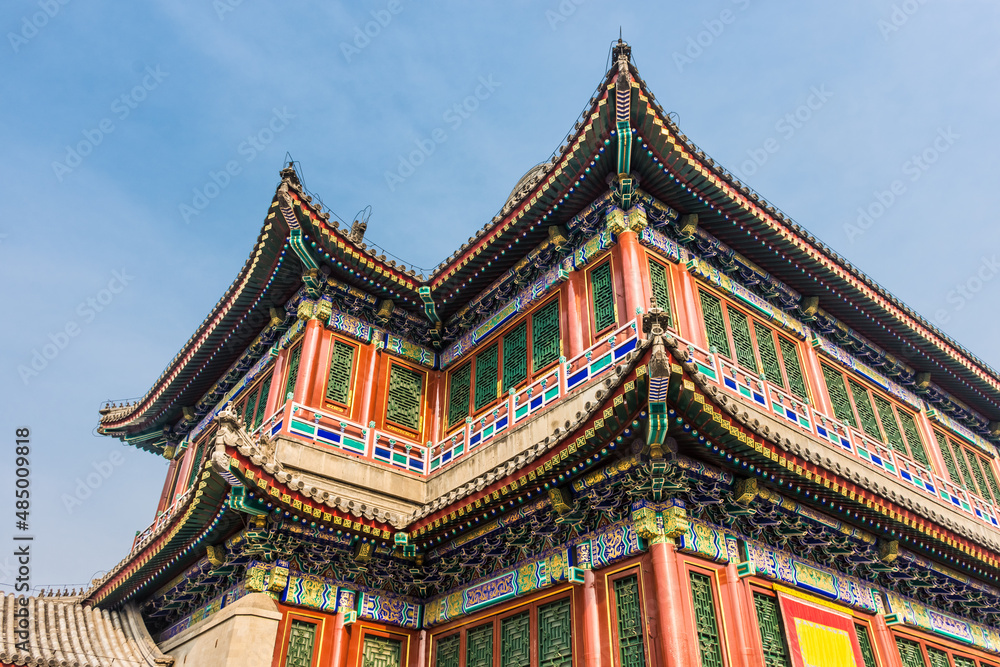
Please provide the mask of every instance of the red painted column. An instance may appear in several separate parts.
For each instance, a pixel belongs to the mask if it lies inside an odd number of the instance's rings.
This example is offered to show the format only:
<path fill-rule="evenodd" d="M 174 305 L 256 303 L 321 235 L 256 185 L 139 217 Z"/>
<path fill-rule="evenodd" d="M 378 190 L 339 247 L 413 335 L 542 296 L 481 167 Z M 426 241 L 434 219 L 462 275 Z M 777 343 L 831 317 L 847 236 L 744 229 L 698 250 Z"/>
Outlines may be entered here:
<path fill-rule="evenodd" d="M 748 639 L 751 629 L 748 622 L 743 589 L 734 564 L 730 563 L 725 570 L 725 582 L 722 588 L 727 592 L 732 621 L 733 635 L 730 645 L 730 653 L 734 660 L 736 667 L 756 667 L 761 662 Z"/>
<path fill-rule="evenodd" d="M 622 325 L 636 317 L 639 307 L 645 313 L 649 308 L 649 297 L 644 288 L 642 259 L 643 255 L 636 232 L 629 229 L 618 233 L 618 239 L 622 268 L 622 274 L 625 292 L 626 313 L 624 319 L 618 324 Z M 642 336 L 640 327 L 640 337 Z"/>
<path fill-rule="evenodd" d="M 581 269 L 570 273 L 565 286 L 565 303 L 564 310 L 565 316 L 562 321 L 562 330 L 567 346 L 565 353 L 566 359 L 571 359 L 583 353 L 590 338 L 590 321 L 589 310 L 585 301 L 586 290 L 584 284 L 584 273 Z"/>
<path fill-rule="evenodd" d="M 917 425 L 920 437 L 924 441 L 926 450 L 932 466 L 943 479 L 950 479 L 936 437 L 934 436 L 933 427 L 929 419 L 923 411 L 914 414 L 914 419 Z"/>
<path fill-rule="evenodd" d="M 601 660 L 600 620 L 595 583 L 596 577 L 591 569 L 584 569 L 583 595 L 584 615 L 584 667 L 600 667 Z"/>
<path fill-rule="evenodd" d="M 287 365 L 288 349 L 284 349 L 279 352 L 275 361 L 269 390 L 264 418 L 270 417 L 278 408 L 285 403 L 284 388 L 285 372 Z"/>
<path fill-rule="evenodd" d="M 689 644 L 687 636 L 683 631 L 683 611 L 678 600 L 678 594 L 681 589 L 678 574 L 675 544 L 662 542 L 650 544 L 657 604 L 659 611 L 658 619 L 661 650 L 666 667 L 686 667 L 689 663 Z"/>
<path fill-rule="evenodd" d="M 803 362 L 805 378 L 808 385 L 812 406 L 830 417 L 836 418 L 825 387 L 825 382 L 822 378 L 822 371 L 816 351 L 808 345 L 799 345 L 799 351 Z"/>
<path fill-rule="evenodd" d="M 322 320 L 318 320 L 320 324 L 312 364 L 314 370 L 311 383 L 306 387 L 305 396 L 306 405 L 323 408 L 325 404 L 325 395 L 328 378 L 333 346 L 332 338 L 327 332 Z"/>
<path fill-rule="evenodd" d="M 303 404 L 308 404 L 308 394 L 313 382 L 316 372 L 317 353 L 323 327 L 322 322 L 318 319 L 312 318 L 307 321 L 300 356 L 298 372 L 294 389 L 294 401 Z"/>
<path fill-rule="evenodd" d="M 367 428 L 372 415 L 373 407 L 372 405 L 373 395 L 378 379 L 378 363 L 381 351 L 373 345 L 368 345 L 368 362 L 359 379 L 363 384 L 362 400 L 361 411 L 359 420 L 363 427 Z"/>
<path fill-rule="evenodd" d="M 421 630 L 418 635 L 418 642 L 417 655 L 414 659 L 411 655 L 410 664 L 416 667 L 427 667 L 429 659 L 428 634 L 426 630 Z"/>
<path fill-rule="evenodd" d="M 344 623 L 344 612 L 338 612 L 334 618 L 333 631 L 333 638 L 331 656 L 330 667 L 344 667 L 346 662 L 346 656 L 348 645 L 348 638 Z"/>
<path fill-rule="evenodd" d="M 875 632 L 875 638 L 883 667 L 904 667 L 896 646 L 895 640 L 890 631 L 882 615 L 877 615 L 872 622 L 872 626 Z"/>
<path fill-rule="evenodd" d="M 161 497 L 157 509 L 157 515 L 169 507 L 172 491 L 175 484 L 175 474 L 178 463 L 176 459 L 172 459 L 169 464 L 167 473 L 161 493 Z"/>
<path fill-rule="evenodd" d="M 675 317 L 682 337 L 704 349 L 708 349 L 707 340 L 700 316 L 700 301 L 694 280 L 688 271 L 678 271 L 679 284 L 678 288 L 682 295 L 681 303 L 677 304 L 679 311 Z"/>

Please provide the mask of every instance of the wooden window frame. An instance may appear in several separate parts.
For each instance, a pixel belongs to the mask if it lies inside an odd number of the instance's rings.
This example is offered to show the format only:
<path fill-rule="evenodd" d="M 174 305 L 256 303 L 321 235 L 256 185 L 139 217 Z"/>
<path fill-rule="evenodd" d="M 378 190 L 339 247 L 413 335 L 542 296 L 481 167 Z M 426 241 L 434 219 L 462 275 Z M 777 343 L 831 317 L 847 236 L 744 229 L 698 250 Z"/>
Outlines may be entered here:
<path fill-rule="evenodd" d="M 615 279 L 617 274 L 614 264 L 614 258 L 609 254 L 585 270 L 584 280 L 591 327 L 594 333 L 592 337 L 595 342 L 602 336 L 617 329 L 621 319 L 618 311 L 617 294 Z M 612 294 L 612 307 L 614 315 L 614 320 L 612 324 L 601 329 L 597 328 L 595 296 L 593 292 L 592 275 L 595 271 L 602 269 L 606 264 L 609 269 L 609 276 Z"/>
<path fill-rule="evenodd" d="M 724 667 L 728 667 L 733 664 L 730 655 L 728 637 L 726 633 L 726 617 L 721 594 L 720 568 L 716 568 L 697 560 L 685 558 L 683 562 L 683 571 L 686 578 L 684 582 L 686 592 L 683 603 L 688 612 L 688 616 L 691 620 L 688 630 L 692 632 L 692 637 L 697 637 L 697 625 L 695 621 L 693 594 L 691 587 L 691 574 L 693 573 L 709 577 L 711 581 L 711 590 L 716 616 L 716 624 L 720 642 L 720 650 Z M 701 658 L 697 645 L 693 647 L 699 666 Z"/>
<path fill-rule="evenodd" d="M 658 256 L 650 252 L 646 252 L 647 264 L 647 270 L 649 273 L 649 283 L 650 295 L 654 297 L 653 290 L 653 282 L 651 266 L 654 263 L 663 268 L 668 298 L 668 311 L 669 315 L 667 328 L 676 332 L 679 331 L 678 326 L 679 317 L 676 312 L 676 308 L 677 300 L 675 299 L 676 293 L 674 289 L 674 281 L 670 267 L 672 262 L 662 259 Z M 647 311 L 651 304 L 644 304 L 644 307 Z M 658 307 L 662 309 L 664 305 L 658 303 Z"/>
<path fill-rule="evenodd" d="M 290 640 L 293 620 L 314 625 L 314 639 L 310 667 L 316 667 L 322 654 L 322 642 L 324 638 L 325 626 L 325 618 L 295 611 L 289 611 L 283 620 L 283 626 L 279 659 L 277 663 L 280 667 L 284 667 L 287 663 Z"/>
<path fill-rule="evenodd" d="M 804 365 L 800 342 L 781 332 L 776 328 L 764 322 L 751 311 L 735 304 L 724 295 L 698 282 L 695 289 L 705 292 L 718 300 L 721 306 L 723 324 L 730 349 L 730 354 L 716 353 L 745 372 L 751 373 L 762 381 L 767 382 L 787 394 L 812 405 L 809 383 L 809 376 Z M 757 369 L 747 369 L 737 359 L 735 339 L 733 335 L 729 311 L 735 311 L 747 319 L 752 348 Z M 781 376 L 781 384 L 762 378 L 764 365 L 757 338 L 758 327 L 769 333 L 774 346 Z M 793 393 L 787 371 L 784 354 L 781 348 L 781 339 L 793 346 L 796 357 L 796 362 L 802 375 L 807 396 L 803 398 Z M 702 329 L 705 330 L 705 323 L 699 294 L 697 307 Z"/>
<path fill-rule="evenodd" d="M 325 409 L 330 409 L 349 414 L 353 408 L 354 396 L 352 388 L 356 386 L 360 369 L 360 356 L 361 346 L 357 342 L 331 333 L 329 337 L 329 358 L 326 367 L 325 377 L 322 394 L 322 403 Z M 335 347 L 338 342 L 353 348 L 353 354 L 348 387 L 348 400 L 346 404 L 331 400 L 327 397 L 330 379 L 330 369 L 333 363 Z"/>
<path fill-rule="evenodd" d="M 569 586 L 553 591 L 548 591 L 496 612 L 487 611 L 457 620 L 447 625 L 440 633 L 431 635 L 428 656 L 428 666 L 435 667 L 437 663 L 439 640 L 459 635 L 459 667 L 466 667 L 467 659 L 467 635 L 469 631 L 478 629 L 488 624 L 493 625 L 493 667 L 503 667 L 501 660 L 501 623 L 505 619 L 528 611 L 529 615 L 529 631 L 530 663 L 532 667 L 538 667 L 539 631 L 538 609 L 551 603 L 569 599 L 570 605 L 571 631 L 575 633 L 577 620 L 576 609 L 577 602 L 573 587 Z"/>
<path fill-rule="evenodd" d="M 821 359 L 821 368 L 825 366 L 842 377 L 856 424 L 855 429 L 868 437 L 872 437 L 885 447 L 898 454 L 894 446 L 888 441 L 875 398 L 877 396 L 889 404 L 893 412 L 892 416 L 901 434 L 906 451 L 905 456 L 915 465 L 923 467 L 921 463 L 913 456 L 913 447 L 909 442 L 899 416 L 901 411 L 910 416 L 918 426 L 916 435 L 920 439 L 918 414 L 901 406 L 897 400 L 887 393 L 875 387 L 860 376 L 838 366 L 835 360 Z M 861 387 L 867 392 L 879 433 L 878 439 L 868 433 L 863 427 L 850 384 L 851 382 Z M 830 394 L 825 375 L 821 371 L 823 387 L 829 399 Z M 928 456 L 929 471 L 937 475 L 931 460 Z M 921 440 L 921 444 L 926 455 L 928 451 L 928 444 Z M 830 415 L 839 421 L 836 415 Z"/>
<path fill-rule="evenodd" d="M 506 397 L 510 390 L 519 391 L 547 373 L 558 364 L 562 354 L 561 300 L 558 292 L 506 326 L 477 345 L 475 350 L 453 367 L 447 370 L 445 415 L 442 421 L 442 438 L 464 427 L 465 422 L 461 419 L 451 422 L 446 410 L 450 406 L 453 375 L 470 365 L 469 396 L 469 407 L 465 417 L 470 417 L 474 420 L 493 409 Z M 557 305 L 557 323 L 559 334 L 558 339 L 560 354 L 556 359 L 535 369 L 533 352 L 534 340 L 533 329 L 535 315 L 543 309 L 550 306 L 554 301 Z M 527 356 L 527 377 L 503 391 L 504 343 L 506 337 L 522 324 L 526 326 Z M 480 354 L 497 345 L 497 398 L 479 408 L 475 406 L 476 365 Z"/>
<path fill-rule="evenodd" d="M 928 647 L 940 650 L 947 654 L 951 665 L 955 665 L 954 656 L 971 659 L 977 667 L 991 667 L 1000 664 L 1000 658 L 988 655 L 984 655 L 976 649 L 955 643 L 938 636 L 929 637 L 908 628 L 904 630 L 893 626 L 890 633 L 893 639 L 893 650 L 898 653 L 896 642 L 898 637 L 918 644 L 925 666 L 931 666 Z"/>
<path fill-rule="evenodd" d="M 604 581 L 609 634 L 612 657 L 612 665 L 620 666 L 620 648 L 618 632 L 618 614 L 614 591 L 614 582 L 632 576 L 636 576 L 639 595 L 639 603 L 640 617 L 646 618 L 646 606 L 645 585 L 641 563 L 634 562 L 623 568 L 605 574 Z M 643 638 L 643 652 L 646 665 L 650 667 L 656 664 L 652 659 L 652 648 L 644 633 Z"/>
<path fill-rule="evenodd" d="M 387 357 L 388 361 L 385 376 L 385 381 L 382 405 L 382 420 L 387 429 L 392 428 L 400 431 L 402 435 L 410 434 L 409 437 L 419 440 L 425 420 L 424 418 L 425 398 L 428 391 L 428 372 L 422 368 L 409 365 L 395 359 Z M 418 399 L 418 419 L 416 429 L 390 420 L 388 413 L 389 390 L 393 368 L 397 366 L 411 372 L 421 375 L 421 390 Z"/>
<path fill-rule="evenodd" d="M 283 405 L 289 401 L 294 401 L 294 393 L 303 361 L 302 357 L 304 344 L 304 340 L 291 344 L 287 349 L 285 360 L 285 367 L 282 374 L 282 385 L 281 404 Z M 291 360 L 297 352 L 299 356 L 295 369 L 295 382 L 291 382 L 291 387 L 288 386 L 292 370 L 291 365 Z M 293 397 L 289 398 L 290 393 Z"/>

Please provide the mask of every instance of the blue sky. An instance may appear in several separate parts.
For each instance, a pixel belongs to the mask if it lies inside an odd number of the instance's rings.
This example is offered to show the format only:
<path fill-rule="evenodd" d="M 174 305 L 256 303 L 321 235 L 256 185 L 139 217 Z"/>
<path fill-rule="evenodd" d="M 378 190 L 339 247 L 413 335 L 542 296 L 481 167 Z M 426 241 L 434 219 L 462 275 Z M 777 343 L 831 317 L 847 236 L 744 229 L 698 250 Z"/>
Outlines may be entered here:
<path fill-rule="evenodd" d="M 821 239 L 995 367 L 1000 365 L 995 339 L 1000 281 L 991 282 L 998 239 L 994 198 L 1000 173 L 1000 49 L 1000 7 L 990 2 L 927 0 L 766 4 L 757 0 L 686 3 L 523 2 L 483 3 L 253 3 L 236 0 L 127 3 L 39 0 L 4 3 L 0 13 L 0 179 L 5 204 L 0 220 L 0 274 L 7 294 L 0 349 L 1 489 L 13 489 L 13 428 L 31 427 L 33 584 L 81 586 L 125 556 L 135 533 L 151 522 L 167 462 L 93 433 L 104 400 L 137 397 L 148 388 L 236 276 L 260 228 L 287 151 L 300 163 L 306 186 L 345 220 L 371 204 L 368 239 L 419 268 L 432 269 L 493 216 L 521 175 L 557 148 L 602 78 L 619 26 L 649 87 L 691 140 Z M 2 491 L 0 535 L 6 545 L 15 532 L 12 492 Z M 435 148 L 411 173 L 399 161 L 430 141 Z M 12 560 L 0 555 L 0 585 L 13 583 Z M 472 112 L 453 110 L 479 88 L 482 99 Z"/>

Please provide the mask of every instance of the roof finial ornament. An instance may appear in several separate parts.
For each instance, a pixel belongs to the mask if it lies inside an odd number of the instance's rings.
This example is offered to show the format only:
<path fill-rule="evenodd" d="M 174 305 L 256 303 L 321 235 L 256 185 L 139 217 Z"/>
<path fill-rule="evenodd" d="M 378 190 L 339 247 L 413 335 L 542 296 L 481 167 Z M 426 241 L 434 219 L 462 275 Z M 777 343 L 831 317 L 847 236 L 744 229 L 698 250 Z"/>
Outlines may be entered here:
<path fill-rule="evenodd" d="M 623 39 L 621 35 L 621 28 L 618 42 L 614 45 L 612 55 L 619 68 L 619 71 L 627 70 L 627 66 L 631 55 L 631 47 Z"/>

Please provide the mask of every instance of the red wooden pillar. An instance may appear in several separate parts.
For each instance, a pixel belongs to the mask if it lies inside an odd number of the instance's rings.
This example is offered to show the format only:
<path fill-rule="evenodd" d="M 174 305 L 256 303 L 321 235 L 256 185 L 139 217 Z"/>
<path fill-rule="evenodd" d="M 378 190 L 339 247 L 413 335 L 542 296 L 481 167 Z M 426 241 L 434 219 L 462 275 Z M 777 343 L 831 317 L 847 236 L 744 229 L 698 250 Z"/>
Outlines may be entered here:
<path fill-rule="evenodd" d="M 378 363 L 380 355 L 380 350 L 373 345 L 368 345 L 363 348 L 367 351 L 366 362 L 360 373 L 359 380 L 363 387 L 361 403 L 361 410 L 358 418 L 361 424 L 367 428 L 372 415 L 373 408 L 372 404 L 374 391 L 376 387 L 378 379 Z"/>
<path fill-rule="evenodd" d="M 286 399 L 284 393 L 285 381 L 284 377 L 287 365 L 289 351 L 287 348 L 280 351 L 275 361 L 272 377 L 264 413 L 265 418 L 270 417 L 281 406 L 285 404 Z"/>
<path fill-rule="evenodd" d="M 594 572 L 589 568 L 584 570 L 583 598 L 584 614 L 584 667 L 601 667 L 601 661 L 600 616 L 598 606 Z"/>
<path fill-rule="evenodd" d="M 659 611 L 658 620 L 661 653 L 666 667 L 685 667 L 690 663 L 687 636 L 683 631 L 683 611 L 678 601 L 678 594 L 681 589 L 679 579 L 675 545 L 668 542 L 654 542 L 650 547 L 657 604 Z"/>
<path fill-rule="evenodd" d="M 430 440 L 433 444 L 444 438 L 441 426 L 443 412 L 445 408 L 444 387 L 446 376 L 445 371 L 429 371 L 428 376 L 427 400 L 425 407 L 425 417 L 421 423 L 427 425 L 423 428 L 426 435 L 425 440 Z"/>
<path fill-rule="evenodd" d="M 836 418 L 825 387 L 825 381 L 822 380 L 823 375 L 817 352 L 807 344 L 799 346 L 804 367 L 803 371 L 810 393 L 812 406 L 830 417 Z"/>
<path fill-rule="evenodd" d="M 323 328 L 322 322 L 318 319 L 312 318 L 306 322 L 304 338 L 300 354 L 298 374 L 294 388 L 294 402 L 308 405 L 309 394 L 316 372 L 317 354 Z"/>
<path fill-rule="evenodd" d="M 175 485 L 175 474 L 178 463 L 177 459 L 172 459 L 169 464 L 167 474 L 164 483 L 157 509 L 157 515 L 168 508 L 169 506 L 173 488 Z"/>
<path fill-rule="evenodd" d="M 896 646 L 895 640 L 886 624 L 884 616 L 880 614 L 873 619 L 872 624 L 879 653 L 882 660 L 880 664 L 884 667 L 904 667 Z"/>
<path fill-rule="evenodd" d="M 332 651 L 330 667 L 345 667 L 348 642 L 347 632 L 344 623 L 344 612 L 342 611 L 335 614 L 333 625 Z"/>
<path fill-rule="evenodd" d="M 565 304 L 563 309 L 564 317 L 561 323 L 567 345 L 565 356 L 570 359 L 582 354 L 588 345 L 584 342 L 590 340 L 590 320 L 589 309 L 586 301 L 585 276 L 583 270 L 577 270 L 570 273 L 565 286 Z"/>
<path fill-rule="evenodd" d="M 635 231 L 629 229 L 618 233 L 618 239 L 625 295 L 625 316 L 619 325 L 624 324 L 637 316 L 637 308 L 645 312 L 649 309 L 649 298 L 644 288 L 642 259 L 643 253 Z"/>
<path fill-rule="evenodd" d="M 940 476 L 945 479 L 950 479 L 944 461 L 937 439 L 934 434 L 933 427 L 929 419 L 923 411 L 914 414 L 914 418 L 918 428 L 919 435 L 926 444 L 925 448 L 931 463 L 934 470 L 939 471 Z"/>
<path fill-rule="evenodd" d="M 428 634 L 426 630 L 421 630 L 418 635 L 417 648 L 417 654 L 414 658 L 411 654 L 410 659 L 410 664 L 416 667 L 427 667 L 429 660 Z"/>
<path fill-rule="evenodd" d="M 682 296 L 676 310 L 675 320 L 678 324 L 681 336 L 703 349 L 708 350 L 707 340 L 700 317 L 700 301 L 694 280 L 688 271 L 677 271 L 679 280 L 678 290 Z"/>
<path fill-rule="evenodd" d="M 755 651 L 749 639 L 752 629 L 748 622 L 746 603 L 746 596 L 749 592 L 745 590 L 737 573 L 735 564 L 731 563 L 724 570 L 725 582 L 722 587 L 726 595 L 731 610 L 732 628 L 732 636 L 730 640 L 730 654 L 733 658 L 736 667 L 757 667 L 763 663 Z"/>

